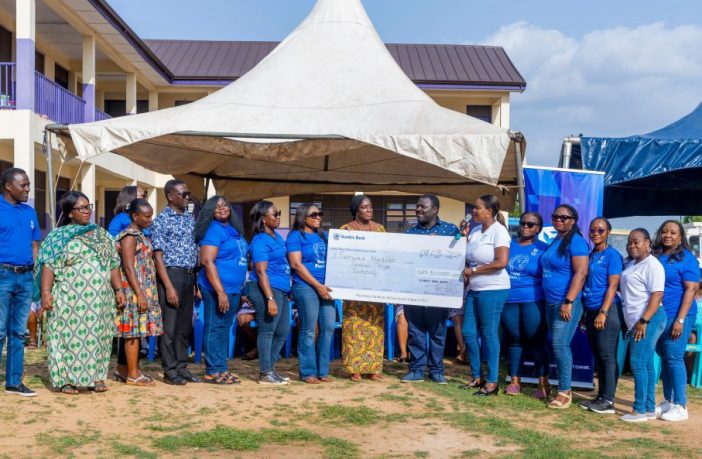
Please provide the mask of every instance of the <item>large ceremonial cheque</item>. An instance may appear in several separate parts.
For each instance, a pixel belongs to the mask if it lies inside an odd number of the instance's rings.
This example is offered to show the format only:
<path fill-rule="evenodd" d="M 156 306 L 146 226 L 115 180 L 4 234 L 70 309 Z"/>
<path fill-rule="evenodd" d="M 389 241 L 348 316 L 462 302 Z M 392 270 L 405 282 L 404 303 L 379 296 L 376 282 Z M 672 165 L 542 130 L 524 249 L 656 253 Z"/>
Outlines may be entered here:
<path fill-rule="evenodd" d="M 356 300 L 360 301 L 451 308 L 461 308 L 463 301 L 463 273 L 466 249 L 465 239 L 457 240 L 453 237 L 439 236 L 330 230 L 327 256 L 326 285 L 333 289 L 332 296 L 336 299 Z"/>

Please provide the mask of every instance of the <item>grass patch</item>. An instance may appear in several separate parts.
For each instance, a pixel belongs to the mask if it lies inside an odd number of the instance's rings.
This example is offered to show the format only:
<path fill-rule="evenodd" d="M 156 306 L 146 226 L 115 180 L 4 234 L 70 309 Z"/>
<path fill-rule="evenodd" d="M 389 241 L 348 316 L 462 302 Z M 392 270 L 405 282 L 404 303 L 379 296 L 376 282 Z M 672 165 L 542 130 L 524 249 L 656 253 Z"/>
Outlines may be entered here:
<path fill-rule="evenodd" d="M 381 416 L 377 411 L 365 406 L 352 407 L 337 405 L 323 405 L 320 409 L 320 416 L 326 420 L 326 422 L 355 425 L 360 426 L 365 426 L 373 424 L 381 420 Z"/>
<path fill-rule="evenodd" d="M 347 441 L 335 438 L 325 438 L 307 430 L 301 429 L 284 430 L 275 428 L 261 430 L 257 432 L 217 426 L 213 429 L 206 431 L 165 436 L 155 440 L 154 445 L 158 448 L 173 452 L 186 448 L 192 449 L 242 451 L 258 451 L 264 444 L 271 443 L 279 444 L 300 443 L 310 443 L 324 447 L 325 456 L 331 458 L 340 458 L 357 457 L 359 453 L 357 446 Z"/>
<path fill-rule="evenodd" d="M 36 436 L 38 442 L 51 450 L 56 455 L 66 455 L 71 451 L 94 442 L 99 438 L 100 433 L 98 432 L 74 433 L 70 432 L 62 432 L 54 434 L 41 434 Z"/>
<path fill-rule="evenodd" d="M 148 451 L 142 449 L 134 445 L 130 445 L 115 441 L 112 444 L 112 448 L 114 452 L 122 456 L 136 457 L 142 459 L 155 459 L 158 457 L 155 453 Z"/>
<path fill-rule="evenodd" d="M 699 449 L 693 449 L 680 445 L 682 444 L 666 441 L 661 441 L 647 437 L 636 437 L 618 440 L 612 445 L 612 448 L 605 448 L 610 451 L 613 449 L 627 456 L 638 456 L 646 458 L 656 458 L 662 456 L 699 457 L 702 453 Z"/>

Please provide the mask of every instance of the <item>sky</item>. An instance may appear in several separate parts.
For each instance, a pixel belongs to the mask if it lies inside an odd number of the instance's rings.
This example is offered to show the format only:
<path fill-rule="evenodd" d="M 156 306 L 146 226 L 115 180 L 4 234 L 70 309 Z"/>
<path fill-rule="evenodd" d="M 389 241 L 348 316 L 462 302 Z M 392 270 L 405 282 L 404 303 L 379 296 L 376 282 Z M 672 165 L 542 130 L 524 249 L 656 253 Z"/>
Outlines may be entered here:
<path fill-rule="evenodd" d="M 511 128 L 524 132 L 528 142 L 527 159 L 531 165 L 557 166 L 563 136 L 582 134 L 593 136 L 623 136 L 650 132 L 671 123 L 694 109 L 702 99 L 702 0 L 607 0 L 500 0 L 364 0 L 364 4 L 381 37 L 388 43 L 484 44 L 502 46 L 527 81 L 527 91 L 511 96 Z M 314 4 L 312 0 L 107 0 L 141 38 L 220 40 L 281 40 L 305 17 Z M 652 219 L 633 221 L 620 219 L 622 225 L 642 224 L 650 228 Z"/>

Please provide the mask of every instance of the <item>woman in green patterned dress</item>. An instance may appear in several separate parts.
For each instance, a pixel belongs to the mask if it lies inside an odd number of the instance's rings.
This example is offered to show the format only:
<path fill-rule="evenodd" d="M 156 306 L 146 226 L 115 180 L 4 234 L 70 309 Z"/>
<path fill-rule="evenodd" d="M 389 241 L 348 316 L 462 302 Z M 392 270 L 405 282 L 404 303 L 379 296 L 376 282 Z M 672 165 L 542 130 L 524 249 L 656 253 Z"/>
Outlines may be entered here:
<path fill-rule="evenodd" d="M 354 301 L 344 301 L 343 306 L 342 341 L 342 364 L 345 371 L 351 375 L 350 379 L 355 382 L 361 381 L 363 375 L 369 375 L 369 379 L 375 381 L 382 379 L 383 356 L 384 352 L 384 304 Z M 385 228 L 372 220 L 373 216 L 373 207 L 370 198 L 364 195 L 355 195 L 351 202 L 350 209 L 354 220 L 342 226 L 341 230 L 385 232 Z"/>
<path fill-rule="evenodd" d="M 65 194 L 60 202 L 61 214 L 57 228 L 50 233 L 43 243 L 39 252 L 35 273 L 40 281 L 41 309 L 47 313 L 47 348 L 50 378 L 53 387 L 63 393 L 73 395 L 78 394 L 78 387 L 87 387 L 97 392 L 107 391 L 105 383 L 109 364 L 114 327 L 115 306 L 124 307 L 125 297 L 121 289 L 120 260 L 113 240 L 105 230 L 90 222 L 93 207 L 83 193 L 73 191 Z"/>

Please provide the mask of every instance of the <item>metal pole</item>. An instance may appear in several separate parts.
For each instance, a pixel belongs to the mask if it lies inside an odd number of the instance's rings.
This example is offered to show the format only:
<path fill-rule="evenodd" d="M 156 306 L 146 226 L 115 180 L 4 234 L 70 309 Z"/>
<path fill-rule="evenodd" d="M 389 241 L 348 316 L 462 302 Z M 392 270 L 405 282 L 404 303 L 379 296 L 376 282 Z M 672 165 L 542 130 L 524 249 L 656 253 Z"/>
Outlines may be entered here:
<path fill-rule="evenodd" d="M 51 231 L 55 225 L 55 220 L 54 213 L 56 210 L 54 183 L 51 138 L 51 133 L 45 128 L 43 139 L 43 148 L 47 161 L 47 169 L 48 181 L 47 185 L 49 198 L 49 207 L 48 211 L 49 217 L 49 226 L 48 230 Z"/>
<path fill-rule="evenodd" d="M 516 133 L 513 137 L 515 144 L 515 158 L 518 192 L 518 198 L 521 212 L 526 210 L 525 185 L 523 170 L 522 141 L 523 137 L 520 133 Z"/>
<path fill-rule="evenodd" d="M 561 167 L 567 169 L 570 167 L 570 162 L 572 151 L 572 143 L 568 140 L 564 140 L 561 156 Z"/>

